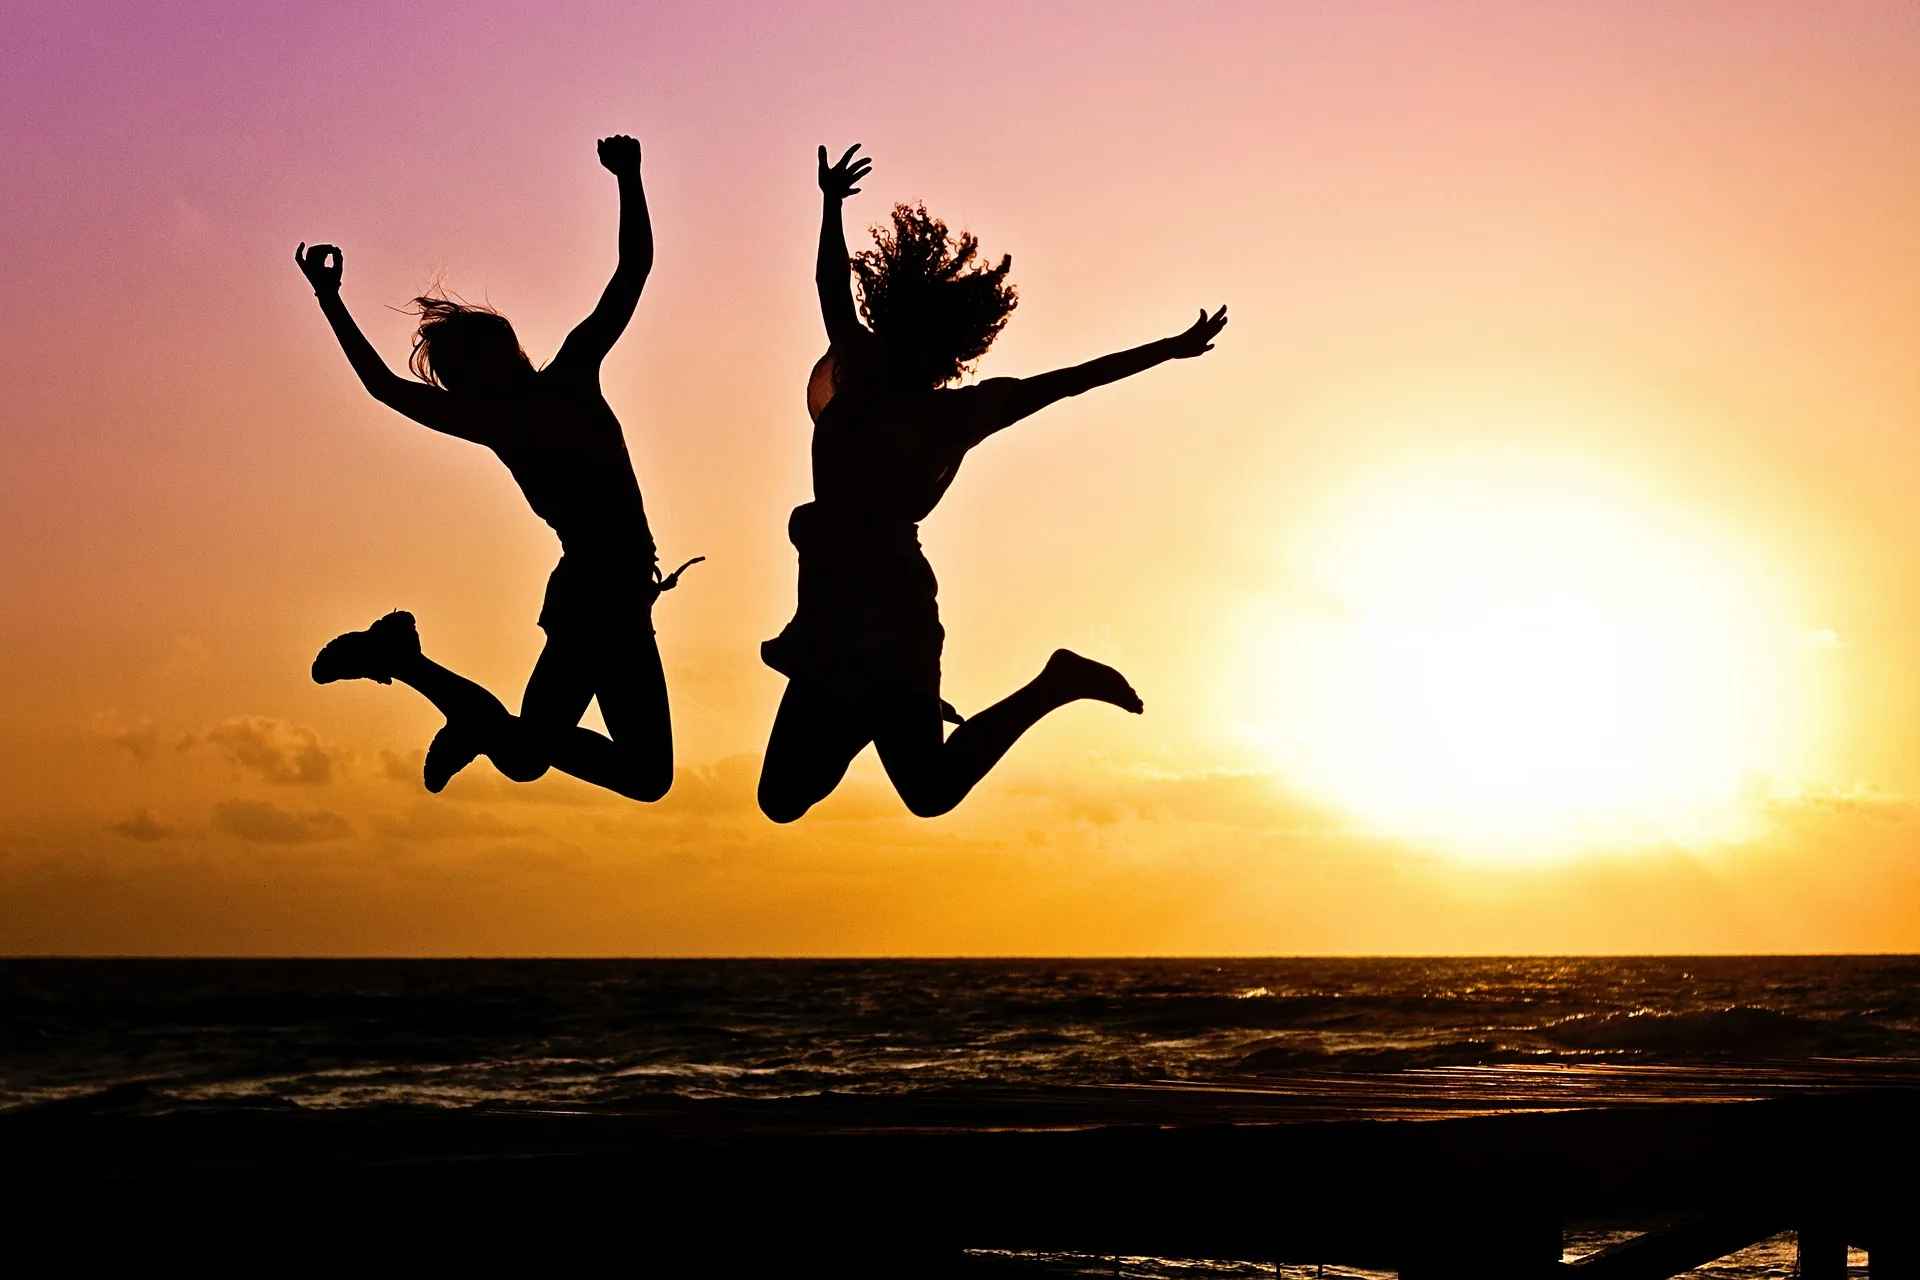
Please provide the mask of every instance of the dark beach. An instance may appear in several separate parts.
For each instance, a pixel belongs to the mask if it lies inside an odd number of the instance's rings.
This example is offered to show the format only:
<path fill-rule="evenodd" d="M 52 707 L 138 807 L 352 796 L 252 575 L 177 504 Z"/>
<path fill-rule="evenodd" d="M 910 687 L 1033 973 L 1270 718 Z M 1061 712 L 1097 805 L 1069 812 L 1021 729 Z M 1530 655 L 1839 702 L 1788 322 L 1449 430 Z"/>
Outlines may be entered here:
<path fill-rule="evenodd" d="M 1910 1179 L 1899 1170 L 1920 1116 L 1920 967 L 1907 958 L 770 962 L 374 961 L 11 961 L 4 964 L 5 1175 L 18 1231 L 83 1242 L 89 1252 L 246 1257 L 299 1240 L 307 1253 L 549 1258 L 635 1250 L 694 1275 L 800 1266 L 833 1274 L 1308 1274 L 1535 1275 L 1570 1261 L 1593 1276 L 1673 1274 L 1728 1253 L 1707 1275 L 1763 1275 L 1791 1265 L 1803 1238 L 1819 1274 L 1910 1275 Z"/>

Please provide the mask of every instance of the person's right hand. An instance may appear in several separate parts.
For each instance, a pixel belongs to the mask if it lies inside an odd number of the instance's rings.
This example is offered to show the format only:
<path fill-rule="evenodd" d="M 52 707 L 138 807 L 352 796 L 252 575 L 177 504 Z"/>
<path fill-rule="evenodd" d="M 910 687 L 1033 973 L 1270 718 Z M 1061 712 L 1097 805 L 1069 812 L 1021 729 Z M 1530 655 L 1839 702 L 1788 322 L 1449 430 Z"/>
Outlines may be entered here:
<path fill-rule="evenodd" d="M 315 244 L 310 251 L 303 241 L 296 249 L 294 260 L 317 294 L 339 292 L 343 272 L 343 254 L 338 247 L 325 244 Z"/>
<path fill-rule="evenodd" d="M 823 194 L 832 199 L 843 199 L 859 192 L 857 184 L 871 171 L 872 160 L 865 157 L 855 158 L 855 154 L 860 148 L 860 144 L 855 144 L 847 150 L 836 164 L 829 166 L 827 150 L 823 144 L 818 150 L 818 181 Z"/>
<path fill-rule="evenodd" d="M 600 163 L 617 176 L 638 175 L 641 165 L 641 148 L 638 140 L 626 135 L 614 135 L 597 141 L 597 152 Z"/>

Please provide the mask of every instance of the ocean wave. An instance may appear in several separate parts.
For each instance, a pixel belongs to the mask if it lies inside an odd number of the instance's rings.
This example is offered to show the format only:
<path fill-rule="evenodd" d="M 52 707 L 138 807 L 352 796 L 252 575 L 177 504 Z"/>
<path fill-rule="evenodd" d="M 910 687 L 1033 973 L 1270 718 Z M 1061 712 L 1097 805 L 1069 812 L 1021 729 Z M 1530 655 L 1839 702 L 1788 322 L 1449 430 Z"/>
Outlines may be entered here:
<path fill-rule="evenodd" d="M 1675 1059 L 1712 1059 L 1835 1057 L 1878 1057 L 1920 1052 L 1920 1035 L 1900 1026 L 1856 1016 L 1814 1016 L 1745 1005 L 1718 1009 L 1670 1013 L 1647 1011 L 1619 1012 L 1570 1018 L 1543 1029 L 1547 1038 L 1568 1048 Z"/>
<path fill-rule="evenodd" d="M 791 962 L 270 962 L 0 961 L 0 1107 L 43 1106 L 137 1084 L 147 1105 L 455 1106 L 552 1105 L 628 1108 L 673 1099 L 1121 1084 L 1296 1072 L 1372 1073 L 1510 1064 L 1768 1062 L 1920 1056 L 1920 968 L 1910 959 L 1655 959 Z"/>
<path fill-rule="evenodd" d="M 1296 1045 L 1272 1045 L 1249 1052 L 1232 1063 L 1236 1071 L 1258 1075 L 1303 1072 L 1384 1073 L 1426 1068 L 1493 1065 L 1540 1061 L 1542 1056 L 1483 1039 L 1447 1041 L 1430 1045 L 1337 1049 Z"/>

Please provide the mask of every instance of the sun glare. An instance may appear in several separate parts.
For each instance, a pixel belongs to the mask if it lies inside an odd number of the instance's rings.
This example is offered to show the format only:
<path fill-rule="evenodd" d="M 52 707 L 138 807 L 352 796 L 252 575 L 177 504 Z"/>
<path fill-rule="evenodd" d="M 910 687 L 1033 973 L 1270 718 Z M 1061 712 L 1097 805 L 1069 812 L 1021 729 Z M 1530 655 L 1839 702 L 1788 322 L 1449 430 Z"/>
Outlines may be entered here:
<path fill-rule="evenodd" d="M 1282 676 L 1259 727 L 1292 777 L 1383 834 L 1408 837 L 1472 858 L 1521 862 L 1599 848 L 1735 840 L 1751 833 L 1755 788 L 1797 764 L 1790 627 L 1762 576 L 1732 547 L 1589 467 L 1514 464 L 1506 459 L 1407 474 L 1354 495 L 1301 540 L 1295 565 L 1309 601 L 1279 623 Z"/>

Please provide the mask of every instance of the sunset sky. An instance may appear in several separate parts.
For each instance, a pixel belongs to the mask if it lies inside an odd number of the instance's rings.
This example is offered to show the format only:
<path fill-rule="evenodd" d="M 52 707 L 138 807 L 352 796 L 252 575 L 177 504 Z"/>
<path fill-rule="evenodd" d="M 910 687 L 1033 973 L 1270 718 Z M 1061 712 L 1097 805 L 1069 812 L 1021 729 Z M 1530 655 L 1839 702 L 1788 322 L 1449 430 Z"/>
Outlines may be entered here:
<path fill-rule="evenodd" d="M 0 952 L 148 954 L 995 954 L 1859 951 L 1920 950 L 1920 64 L 1920 6 L 1886 3 L 884 4 L 101 5 L 13 3 L 0 60 Z M 794 602 L 787 512 L 810 496 L 804 382 L 824 344 L 812 290 L 815 146 L 861 142 L 876 164 L 847 213 L 856 248 L 894 200 L 917 200 L 1012 259 L 1022 301 L 981 374 L 1028 374 L 1176 332 L 1202 304 L 1232 308 L 1217 351 L 1055 407 L 979 449 L 922 535 L 941 580 L 948 698 L 971 713 L 1023 682 L 1061 644 L 1122 667 L 1148 703 L 1143 718 L 1084 703 L 1047 720 L 948 818 L 909 818 L 869 753 L 834 798 L 788 828 L 763 820 L 751 792 L 782 679 L 757 659 Z M 612 265 L 617 196 L 593 140 L 637 135 L 660 251 L 637 317 L 605 368 L 665 561 L 709 557 L 656 611 L 682 765 L 670 797 L 642 807 L 562 778 L 515 787 L 482 763 L 430 798 L 417 772 L 438 717 L 407 689 L 309 682 L 318 645 L 397 606 L 415 612 L 429 653 L 518 703 L 556 543 L 491 454 L 408 424 L 360 390 L 290 258 L 299 240 L 344 246 L 345 299 L 391 364 L 404 366 L 408 298 L 435 283 L 503 310 L 539 361 L 592 305 Z"/>

